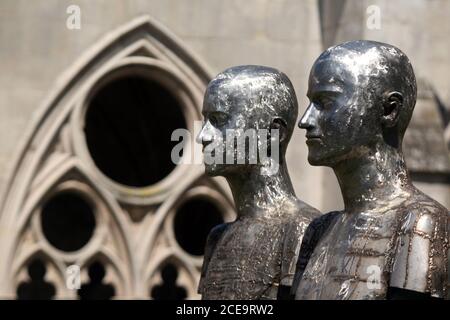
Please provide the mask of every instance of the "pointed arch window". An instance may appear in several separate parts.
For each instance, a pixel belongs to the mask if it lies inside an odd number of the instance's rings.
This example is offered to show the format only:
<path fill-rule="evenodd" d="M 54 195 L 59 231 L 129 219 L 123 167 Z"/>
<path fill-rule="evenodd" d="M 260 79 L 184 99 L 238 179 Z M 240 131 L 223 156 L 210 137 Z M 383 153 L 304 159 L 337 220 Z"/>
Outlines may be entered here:
<path fill-rule="evenodd" d="M 4 256 L 0 261 L 0 296 L 12 298 L 30 298 L 40 288 L 46 288 L 39 297 L 61 299 L 179 298 L 198 298 L 196 291 L 203 257 L 201 248 L 210 227 L 233 218 L 234 212 L 228 193 L 220 181 L 205 177 L 201 166 L 175 165 L 170 160 L 172 145 L 170 135 L 174 129 L 185 128 L 193 131 L 194 120 L 201 120 L 201 106 L 204 90 L 211 76 L 204 64 L 171 33 L 152 19 L 146 16 L 138 18 L 108 34 L 76 62 L 57 83 L 23 141 L 0 208 L 0 226 L 6 230 L 15 230 L 2 244 Z M 207 225 L 187 223 L 191 218 L 207 221 Z M 67 274 L 71 266 L 79 267 L 79 274 Z"/>

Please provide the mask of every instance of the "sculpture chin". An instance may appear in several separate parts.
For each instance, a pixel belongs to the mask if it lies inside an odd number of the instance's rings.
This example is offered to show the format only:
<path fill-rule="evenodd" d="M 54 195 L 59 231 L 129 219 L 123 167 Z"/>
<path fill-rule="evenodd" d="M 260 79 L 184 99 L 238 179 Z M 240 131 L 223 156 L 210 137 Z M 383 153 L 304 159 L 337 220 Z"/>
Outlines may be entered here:
<path fill-rule="evenodd" d="M 328 164 L 326 160 L 319 157 L 309 155 L 308 157 L 308 161 L 310 165 L 315 166 L 328 166 Z"/>
<path fill-rule="evenodd" d="M 338 155 L 322 154 L 318 154 L 314 152 L 309 151 L 308 158 L 308 162 L 313 166 L 322 166 L 333 167 L 339 160 L 340 156 Z"/>
<path fill-rule="evenodd" d="M 339 148 L 329 148 L 313 146 L 309 145 L 308 161 L 311 165 L 316 166 L 322 166 L 333 167 L 342 162 L 351 159 L 355 154 L 367 152 L 367 148 L 363 147 L 362 148 L 356 147 L 349 145 Z M 356 145 L 356 143 L 353 144 Z"/>
<path fill-rule="evenodd" d="M 325 152 L 326 150 L 320 146 L 319 146 L 308 144 L 308 161 L 311 165 L 316 166 L 327 166 L 327 161 L 328 155 L 324 154 L 324 150 Z"/>

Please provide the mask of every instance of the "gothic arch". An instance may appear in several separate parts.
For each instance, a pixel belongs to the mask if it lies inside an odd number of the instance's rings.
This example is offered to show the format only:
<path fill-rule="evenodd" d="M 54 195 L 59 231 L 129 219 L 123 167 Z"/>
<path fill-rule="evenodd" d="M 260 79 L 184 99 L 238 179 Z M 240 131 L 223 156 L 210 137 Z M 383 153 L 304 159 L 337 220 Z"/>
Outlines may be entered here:
<path fill-rule="evenodd" d="M 171 32 L 148 16 L 137 18 L 109 33 L 81 56 L 60 78 L 44 102 L 20 145 L 9 176 L 0 206 L 0 226 L 6 231 L 4 239 L 0 245 L 0 252 L 5 259 L 0 259 L 0 296 L 11 297 L 15 296 L 16 275 L 20 274 L 28 261 L 39 251 L 58 269 L 60 277 L 64 276 L 62 269 L 73 263 L 78 264 L 83 269 L 96 257 L 108 265 L 122 282 L 120 293 L 121 297 L 149 297 L 139 288 L 143 278 L 147 277 L 145 264 L 152 264 L 157 250 L 175 252 L 180 265 L 197 278 L 202 257 L 191 259 L 171 242 L 155 241 L 164 230 L 164 223 L 170 216 L 175 205 L 195 188 L 196 192 L 225 206 L 228 216 L 233 214 L 231 202 L 221 183 L 203 176 L 202 166 L 182 164 L 176 165 L 173 170 L 157 182 L 143 186 L 126 185 L 113 179 L 101 170 L 88 147 L 85 129 L 86 114 L 92 100 L 100 90 L 117 79 L 129 76 L 141 77 L 158 84 L 168 92 L 176 103 L 188 129 L 192 132 L 194 120 L 201 120 L 201 106 L 204 90 L 212 75 L 205 64 L 188 49 Z M 86 245 L 74 251 L 66 252 L 56 249 L 46 240 L 41 228 L 43 207 L 53 196 L 63 191 L 80 195 L 92 209 L 96 223 L 92 238 Z M 76 297 L 66 288 L 62 288 L 65 297 Z M 86 270 L 82 270 L 82 280 L 85 276 Z"/>

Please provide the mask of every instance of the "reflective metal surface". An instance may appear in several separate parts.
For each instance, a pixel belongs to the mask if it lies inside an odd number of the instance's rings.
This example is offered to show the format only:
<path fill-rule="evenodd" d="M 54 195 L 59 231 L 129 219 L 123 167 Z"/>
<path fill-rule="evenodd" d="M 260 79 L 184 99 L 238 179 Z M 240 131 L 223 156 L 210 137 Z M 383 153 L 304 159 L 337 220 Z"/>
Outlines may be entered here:
<path fill-rule="evenodd" d="M 206 151 L 209 144 L 216 143 L 219 148 L 225 148 L 224 138 L 228 130 L 240 129 L 245 130 L 277 129 L 280 143 L 278 152 L 273 148 L 269 158 L 264 161 L 258 156 L 257 163 L 249 164 L 249 147 L 239 151 L 232 143 L 233 163 L 223 164 L 211 163 L 205 165 L 207 173 L 212 176 L 224 176 L 231 187 L 238 215 L 237 221 L 218 226 L 212 230 L 208 238 L 199 290 L 203 299 L 275 299 L 288 293 L 293 280 L 298 253 L 303 233 L 309 222 L 320 213 L 296 198 L 285 163 L 285 152 L 296 122 L 298 108 L 295 93 L 290 81 L 283 73 L 271 68 L 259 66 L 238 66 L 226 70 L 211 81 L 205 94 L 203 112 L 205 123 L 197 139 L 202 142 Z M 258 140 L 258 144 L 268 144 L 271 149 L 275 138 L 272 134 L 268 140 Z M 268 173 L 268 169 L 278 157 L 279 163 L 277 170 Z M 245 164 L 236 163 L 239 156 L 243 156 L 247 160 Z"/>
<path fill-rule="evenodd" d="M 415 188 L 410 180 L 401 149 L 403 136 L 413 112 L 416 99 L 416 79 L 408 58 L 399 49 L 387 44 L 369 41 L 352 41 L 327 49 L 315 62 L 310 73 L 308 93 L 310 104 L 298 125 L 305 130 L 309 152 L 308 159 L 312 165 L 329 166 L 334 170 L 341 188 L 345 206 L 343 212 L 331 212 L 315 220 L 309 227 L 302 246 L 293 290 L 296 294 L 296 299 L 378 299 L 406 297 L 412 293 L 424 293 L 423 297 L 446 297 L 448 282 L 448 237 L 449 215 L 447 209 Z"/>

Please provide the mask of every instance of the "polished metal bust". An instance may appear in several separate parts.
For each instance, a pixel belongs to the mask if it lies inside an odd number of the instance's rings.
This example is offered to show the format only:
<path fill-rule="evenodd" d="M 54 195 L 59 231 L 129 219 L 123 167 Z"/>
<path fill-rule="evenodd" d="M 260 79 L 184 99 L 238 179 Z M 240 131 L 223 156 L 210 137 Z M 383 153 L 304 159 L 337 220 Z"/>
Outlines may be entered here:
<path fill-rule="evenodd" d="M 209 83 L 204 97 L 203 113 L 205 122 L 197 140 L 203 144 L 205 156 L 208 148 L 215 143 L 214 156 L 216 161 L 205 161 L 206 173 L 211 176 L 224 176 L 228 182 L 233 195 L 238 216 L 234 222 L 223 224 L 214 228 L 208 237 L 200 282 L 198 290 L 203 299 L 274 299 L 287 297 L 292 283 L 298 254 L 303 233 L 310 221 L 319 215 L 318 211 L 296 199 L 285 162 L 285 152 L 296 122 L 298 110 L 296 95 L 289 79 L 282 73 L 272 68 L 248 65 L 229 68 L 221 73 Z M 237 131 L 239 136 L 254 131 L 272 130 L 270 134 L 257 141 L 258 147 L 265 146 L 270 150 L 270 157 L 263 159 L 259 153 L 251 164 L 250 146 L 239 150 L 236 143 L 225 143 L 226 133 Z M 232 155 L 231 162 L 219 163 L 217 153 Z M 232 148 L 224 152 L 225 145 Z M 245 161 L 237 161 L 240 155 Z"/>
<path fill-rule="evenodd" d="M 298 125 L 305 130 L 309 152 L 308 159 L 312 165 L 332 167 L 336 175 L 343 195 L 345 207 L 343 211 L 329 213 L 317 219 L 309 226 L 303 242 L 297 268 L 294 287 L 297 299 L 381 299 L 446 297 L 448 284 L 449 211 L 414 187 L 409 177 L 402 152 L 402 140 L 416 103 L 416 81 L 412 66 L 404 53 L 394 46 L 372 41 L 351 41 L 330 48 L 321 54 L 314 64 L 310 73 L 308 93 L 310 104 Z"/>

